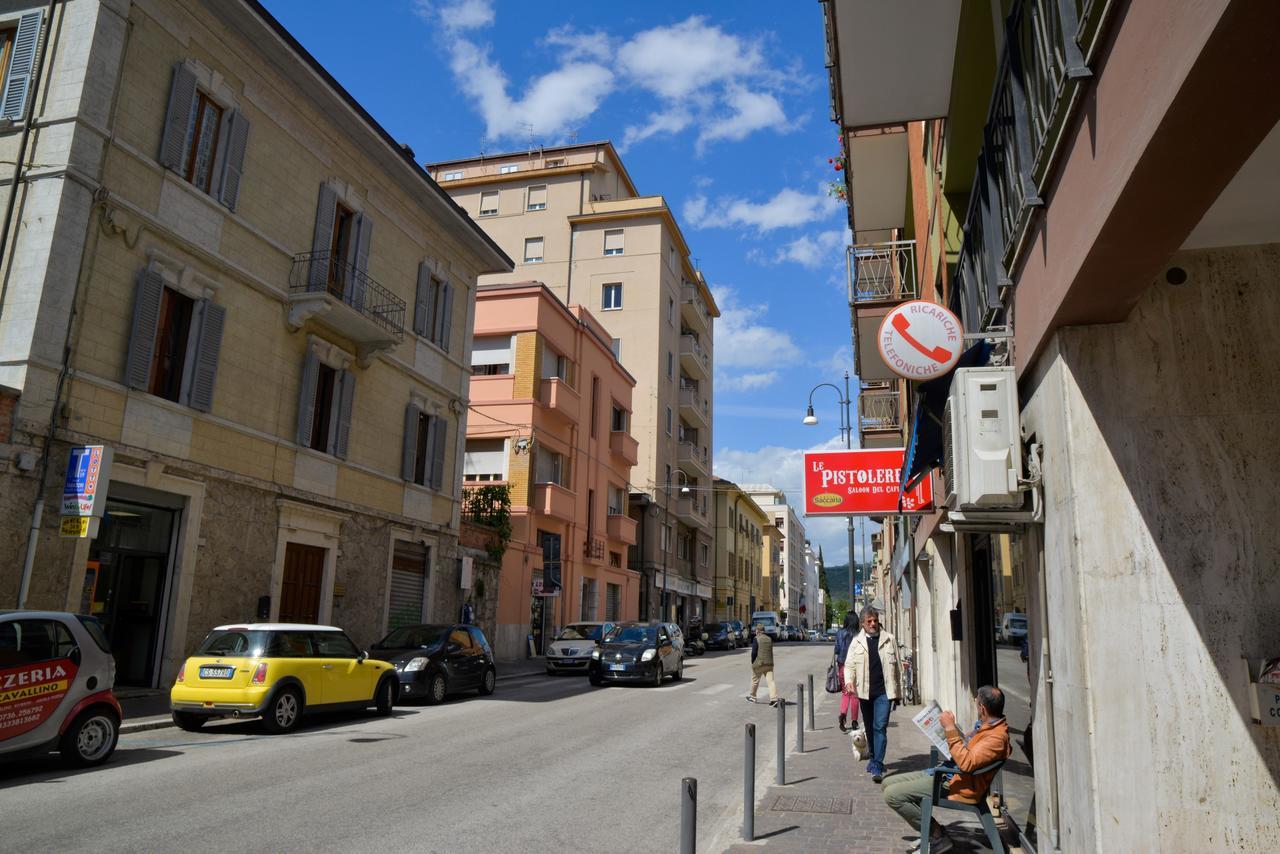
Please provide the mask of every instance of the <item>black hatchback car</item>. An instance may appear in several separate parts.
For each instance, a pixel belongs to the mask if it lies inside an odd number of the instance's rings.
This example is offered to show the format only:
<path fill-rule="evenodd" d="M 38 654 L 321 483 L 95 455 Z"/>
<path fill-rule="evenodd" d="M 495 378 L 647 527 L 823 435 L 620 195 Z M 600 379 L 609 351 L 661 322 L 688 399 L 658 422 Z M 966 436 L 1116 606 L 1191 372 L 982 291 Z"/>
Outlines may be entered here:
<path fill-rule="evenodd" d="M 713 649 L 732 650 L 737 648 L 737 635 L 732 622 L 713 622 L 705 625 L 704 630 L 708 634 L 707 649 Z"/>
<path fill-rule="evenodd" d="M 449 694 L 475 689 L 482 695 L 493 694 L 496 682 L 496 665 L 491 648 L 482 631 L 476 626 L 456 624 L 430 624 L 399 627 L 371 647 L 370 657 L 393 664 L 400 680 L 400 699 L 405 700 L 421 700 L 431 704 L 442 702 Z"/>
<path fill-rule="evenodd" d="M 683 653 L 664 622 L 628 622 L 615 625 L 593 653 L 588 672 L 591 684 L 598 686 L 611 681 L 643 682 L 656 687 L 669 675 L 675 682 L 683 679 Z"/>

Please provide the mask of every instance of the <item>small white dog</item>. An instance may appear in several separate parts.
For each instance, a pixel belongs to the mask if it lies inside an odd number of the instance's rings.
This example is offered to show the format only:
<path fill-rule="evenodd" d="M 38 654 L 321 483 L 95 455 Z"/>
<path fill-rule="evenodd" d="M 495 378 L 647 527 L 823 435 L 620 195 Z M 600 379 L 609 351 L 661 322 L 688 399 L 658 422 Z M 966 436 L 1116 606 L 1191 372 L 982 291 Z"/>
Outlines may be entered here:
<path fill-rule="evenodd" d="M 852 753 L 857 761 L 866 761 L 870 754 L 866 732 L 859 721 L 851 733 L 851 741 Z"/>

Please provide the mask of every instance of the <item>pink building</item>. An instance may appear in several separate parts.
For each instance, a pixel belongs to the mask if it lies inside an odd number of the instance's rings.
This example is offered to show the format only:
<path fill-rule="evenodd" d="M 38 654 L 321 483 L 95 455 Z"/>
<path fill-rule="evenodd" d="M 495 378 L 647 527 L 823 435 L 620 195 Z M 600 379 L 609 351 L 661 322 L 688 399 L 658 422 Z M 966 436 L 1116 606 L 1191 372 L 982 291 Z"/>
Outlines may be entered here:
<path fill-rule="evenodd" d="M 509 487 L 513 533 L 502 563 L 494 644 L 499 659 L 519 659 L 527 653 L 529 635 L 540 654 L 544 640 L 565 624 L 579 620 L 637 619 L 640 575 L 627 567 L 627 547 L 636 543 L 636 522 L 627 515 L 629 480 L 639 449 L 630 432 L 634 378 L 622 367 L 612 349 L 609 334 L 583 306 L 564 306 L 541 282 L 480 286 L 477 296 L 464 473 L 465 486 L 473 489 L 490 482 Z"/>

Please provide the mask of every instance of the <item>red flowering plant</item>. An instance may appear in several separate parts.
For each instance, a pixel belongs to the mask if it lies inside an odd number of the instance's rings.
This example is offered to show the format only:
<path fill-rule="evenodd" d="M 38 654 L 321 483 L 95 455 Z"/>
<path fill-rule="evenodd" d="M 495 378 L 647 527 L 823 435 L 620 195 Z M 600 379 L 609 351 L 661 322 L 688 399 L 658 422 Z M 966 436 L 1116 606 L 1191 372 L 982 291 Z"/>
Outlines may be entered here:
<path fill-rule="evenodd" d="M 843 135 L 838 138 L 840 149 L 836 156 L 828 158 L 828 162 L 837 173 L 844 173 L 847 167 L 847 159 Z M 828 194 L 843 201 L 847 201 L 847 187 L 844 174 L 840 174 L 838 178 L 828 183 Z"/>

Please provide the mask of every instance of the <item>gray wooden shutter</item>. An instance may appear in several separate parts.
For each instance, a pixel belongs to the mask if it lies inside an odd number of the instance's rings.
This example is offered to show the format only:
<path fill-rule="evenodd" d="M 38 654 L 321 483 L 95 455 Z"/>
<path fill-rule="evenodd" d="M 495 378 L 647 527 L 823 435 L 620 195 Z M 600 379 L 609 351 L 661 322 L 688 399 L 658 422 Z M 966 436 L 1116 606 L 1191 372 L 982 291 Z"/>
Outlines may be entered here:
<path fill-rule="evenodd" d="M 161 145 L 159 161 L 162 166 L 175 171 L 182 172 L 185 165 L 187 149 L 187 137 L 191 114 L 196 94 L 196 75 L 182 63 L 177 63 L 174 67 L 173 77 Z"/>
<path fill-rule="evenodd" d="M 439 491 L 443 489 L 444 464 L 448 425 L 447 420 L 443 417 L 436 417 L 434 420 L 436 427 L 434 434 L 434 444 L 431 450 L 431 486 Z"/>
<path fill-rule="evenodd" d="M 18 121 L 23 118 L 31 83 L 33 67 L 41 29 L 43 10 L 36 10 L 22 14 L 15 36 L 0 108 L 0 117 Z"/>
<path fill-rule="evenodd" d="M 372 219 L 362 212 L 355 217 L 355 235 L 356 239 L 351 247 L 351 258 L 347 259 L 356 272 L 350 278 L 346 301 L 359 310 L 363 310 L 367 284 L 366 280 L 371 241 Z"/>
<path fill-rule="evenodd" d="M 418 274 L 413 323 L 413 330 L 416 335 L 425 336 L 427 331 L 427 317 L 429 313 L 429 299 L 431 279 L 430 270 L 426 262 L 420 262 Z"/>
<path fill-rule="evenodd" d="M 333 436 L 332 445 L 332 453 L 339 458 L 346 459 L 348 452 L 352 415 L 355 381 L 355 376 L 349 371 L 338 372 L 337 381 L 339 386 L 336 391 L 338 400 L 336 429 Z"/>
<path fill-rule="evenodd" d="M 319 367 L 319 359 L 315 353 L 308 350 L 304 358 L 299 397 L 297 427 L 297 445 L 304 447 L 310 447 L 313 427 L 314 406 Z"/>
<path fill-rule="evenodd" d="M 329 278 L 329 253 L 331 246 L 336 212 L 337 194 L 327 183 L 320 186 L 312 251 L 312 259 L 309 273 L 308 292 L 325 291 Z"/>
<path fill-rule="evenodd" d="M 226 311 L 224 307 L 206 299 L 201 301 L 200 323 L 196 343 L 194 363 L 189 395 L 189 405 L 193 408 L 207 413 L 211 409 Z"/>
<path fill-rule="evenodd" d="M 235 211 L 240 188 L 247 143 L 249 124 L 243 114 L 238 111 L 232 111 L 227 120 L 227 136 L 224 150 L 219 193 L 219 199 L 223 205 Z"/>
<path fill-rule="evenodd" d="M 453 298 L 453 286 L 447 282 L 442 284 L 443 295 L 440 323 L 441 331 L 439 342 L 442 349 L 448 353 L 450 345 Z"/>
<path fill-rule="evenodd" d="M 157 272 L 147 269 L 140 274 L 136 289 L 131 331 L 125 367 L 125 384 L 130 388 L 148 390 L 150 383 L 150 377 L 164 288 L 163 279 Z"/>
<path fill-rule="evenodd" d="M 422 410 L 411 402 L 406 407 L 402 453 L 402 479 L 409 481 L 414 481 L 418 429 Z"/>

